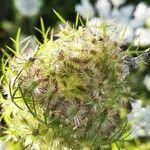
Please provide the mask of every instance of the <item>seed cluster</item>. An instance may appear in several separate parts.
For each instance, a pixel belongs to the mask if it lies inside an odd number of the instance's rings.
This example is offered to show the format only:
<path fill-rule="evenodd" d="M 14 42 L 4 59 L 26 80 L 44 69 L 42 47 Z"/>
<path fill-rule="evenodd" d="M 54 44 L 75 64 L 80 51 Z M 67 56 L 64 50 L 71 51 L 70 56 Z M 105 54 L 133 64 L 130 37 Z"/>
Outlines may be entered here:
<path fill-rule="evenodd" d="M 58 34 L 58 39 L 54 40 L 50 40 L 45 44 L 41 45 L 28 59 L 24 59 L 21 55 L 16 56 L 10 61 L 9 72 L 10 76 L 15 76 L 15 82 L 12 84 L 7 76 L 8 82 L 13 93 L 11 95 L 12 101 L 15 101 L 15 109 L 19 110 L 13 117 L 9 116 L 11 120 L 15 119 L 21 114 L 30 114 L 32 119 L 39 124 L 32 131 L 32 136 L 37 136 L 42 128 L 52 129 L 53 137 L 51 144 L 52 147 L 54 140 L 59 139 L 63 140 L 66 146 L 71 148 L 76 147 L 76 149 L 82 145 L 93 148 L 110 143 L 113 141 L 114 134 L 118 127 L 120 127 L 119 110 L 124 100 L 124 96 L 128 91 L 128 86 L 123 77 L 123 59 L 125 56 L 125 52 L 121 51 L 117 42 L 111 40 L 108 36 L 102 37 L 98 37 L 86 27 L 80 27 L 76 30 L 67 25 L 65 28 L 61 28 L 61 30 Z M 46 133 L 37 141 L 48 141 Z M 21 135 L 18 133 L 16 136 L 19 142 L 19 137 L 23 138 L 26 140 L 30 137 Z M 26 124 L 20 121 L 16 122 L 25 125 L 29 124 L 30 120 L 26 120 Z M 5 111 L 12 103 L 12 102 L 5 106 Z M 19 96 L 20 97 L 16 102 L 15 98 Z M 15 123 L 13 122 L 9 122 L 10 125 Z M 35 142 L 33 138 L 31 143 Z M 69 145 L 70 142 L 75 144 Z M 4 86 L 8 86 L 6 82 Z M 14 110 L 11 111 L 12 115 Z"/>

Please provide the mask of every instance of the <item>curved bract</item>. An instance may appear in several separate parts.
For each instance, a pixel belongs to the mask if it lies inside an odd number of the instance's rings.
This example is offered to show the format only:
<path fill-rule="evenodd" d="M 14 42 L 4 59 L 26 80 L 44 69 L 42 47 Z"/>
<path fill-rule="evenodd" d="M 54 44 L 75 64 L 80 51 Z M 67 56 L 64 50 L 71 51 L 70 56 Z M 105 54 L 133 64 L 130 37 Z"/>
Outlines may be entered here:
<path fill-rule="evenodd" d="M 44 38 L 44 44 L 39 44 L 39 47 L 35 50 L 29 50 L 26 54 L 19 46 L 12 59 L 9 58 L 6 66 L 4 70 L 4 75 L 2 79 L 2 83 L 5 91 L 7 94 L 7 100 L 3 99 L 2 102 L 2 106 L 3 110 L 2 115 L 7 125 L 3 132 L 4 138 L 7 142 L 16 143 L 25 148 L 30 149 L 36 147 L 42 150 L 53 149 L 84 149 L 82 148 L 96 149 L 101 146 L 107 146 L 121 137 L 124 132 L 124 125 L 122 125 L 119 115 L 119 110 L 129 94 L 130 90 L 127 82 L 123 76 L 123 68 L 124 64 L 123 59 L 127 56 L 126 52 L 121 50 L 117 41 L 111 40 L 107 34 L 98 37 L 87 27 L 83 27 L 75 28 L 68 24 L 64 25 L 56 36 L 58 37 L 55 41 L 52 34 L 50 39 L 47 39 L 47 34 L 43 26 L 42 34 Z"/>

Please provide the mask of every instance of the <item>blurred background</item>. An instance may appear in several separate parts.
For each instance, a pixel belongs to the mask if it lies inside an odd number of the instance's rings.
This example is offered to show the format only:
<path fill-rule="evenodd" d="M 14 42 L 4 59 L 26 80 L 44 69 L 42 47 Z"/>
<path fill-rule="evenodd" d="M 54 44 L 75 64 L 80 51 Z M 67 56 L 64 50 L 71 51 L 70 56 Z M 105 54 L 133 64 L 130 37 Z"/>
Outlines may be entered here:
<path fill-rule="evenodd" d="M 67 20 L 71 22 L 75 22 L 76 14 L 79 13 L 84 23 L 88 17 L 89 21 L 88 24 L 95 33 L 98 34 L 96 29 L 94 28 L 97 24 L 101 22 L 102 15 L 105 21 L 109 23 L 113 21 L 117 22 L 118 28 L 118 34 L 123 28 L 127 28 L 126 29 L 125 41 L 122 46 L 124 48 L 131 47 L 131 51 L 137 49 L 135 50 L 141 51 L 146 49 L 150 47 L 150 0 L 0 0 L 0 59 L 2 56 L 2 49 L 6 49 L 5 45 L 13 46 L 11 42 L 10 37 L 14 38 L 16 34 L 19 27 L 21 28 L 22 36 L 23 38 L 34 35 L 40 40 L 40 36 L 34 27 L 40 28 L 40 17 L 42 17 L 44 21 L 46 28 L 50 26 L 57 29 L 59 20 L 52 10 L 55 9 L 62 16 Z M 146 62 L 138 71 L 135 70 L 130 76 L 130 78 L 133 90 L 136 92 L 135 97 L 135 101 L 131 105 L 127 111 L 125 112 L 128 116 L 129 122 L 131 122 L 131 127 L 133 132 L 127 142 L 122 144 L 125 150 L 150 150 L 150 68 L 150 63 Z M 135 53 L 132 57 L 136 57 Z M 117 149 L 115 145 L 113 148 Z M 113 35 L 114 37 L 117 35 Z"/>
<path fill-rule="evenodd" d="M 45 25 L 47 28 L 48 26 L 55 27 L 57 26 L 58 19 L 55 14 L 54 15 L 53 9 L 57 10 L 66 20 L 73 22 L 75 21 L 76 13 L 77 12 L 80 14 L 83 19 L 85 19 L 85 17 L 89 17 L 90 19 L 91 20 L 95 18 L 100 18 L 102 14 L 103 15 L 105 19 L 110 19 L 109 15 L 113 15 L 113 19 L 116 17 L 117 21 L 124 22 L 130 19 L 130 20 L 134 18 L 134 12 L 138 6 L 139 3 L 143 3 L 139 6 L 138 11 L 135 15 L 136 17 L 141 23 L 135 20 L 133 21 L 132 26 L 136 26 L 136 25 L 141 27 L 146 26 L 150 26 L 150 20 L 146 20 L 144 19 L 148 17 L 148 12 L 146 13 L 148 5 L 150 4 L 150 0 L 6 0 L 0 0 L 0 47 L 1 47 L 10 42 L 9 37 L 13 37 L 16 33 L 18 28 L 21 27 L 22 31 L 23 34 L 27 36 L 28 35 L 37 34 L 35 31 L 34 27 L 40 27 L 40 21 L 39 17 L 43 17 Z M 122 12 L 127 16 L 120 16 Z M 91 11 L 87 13 L 86 9 L 87 10 L 91 10 Z M 88 13 L 91 13 L 90 16 L 88 16 Z M 143 20 L 146 21 L 144 25 Z"/>
<path fill-rule="evenodd" d="M 58 19 L 54 13 L 53 14 L 53 9 L 57 10 L 62 16 L 68 20 L 73 21 L 75 16 L 75 5 L 80 1 L 78 0 L 6 0 L 0 0 L 0 46 L 1 46 L 9 42 L 9 37 L 15 35 L 19 27 L 21 27 L 23 34 L 28 35 L 35 34 L 34 26 L 39 27 L 40 25 L 39 17 L 43 17 L 45 24 L 46 27 L 50 26 L 55 27 L 58 20 Z"/>

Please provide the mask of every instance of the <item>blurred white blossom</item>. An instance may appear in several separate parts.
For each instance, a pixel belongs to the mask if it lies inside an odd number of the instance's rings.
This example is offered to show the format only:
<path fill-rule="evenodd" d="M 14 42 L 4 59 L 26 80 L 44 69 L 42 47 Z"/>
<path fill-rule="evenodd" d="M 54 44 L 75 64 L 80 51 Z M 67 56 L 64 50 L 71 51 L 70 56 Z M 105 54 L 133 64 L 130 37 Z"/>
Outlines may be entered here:
<path fill-rule="evenodd" d="M 26 16 L 31 17 L 37 15 L 39 13 L 42 3 L 42 1 L 40 0 L 14 0 L 14 4 L 16 8 L 22 16 Z"/>
<path fill-rule="evenodd" d="M 111 0 L 114 6 L 117 7 L 118 7 L 126 2 L 126 0 Z"/>
<path fill-rule="evenodd" d="M 95 4 L 95 10 L 89 0 L 82 0 L 80 4 L 76 5 L 76 11 L 81 15 L 84 19 L 88 17 L 89 13 L 91 13 L 89 23 L 88 25 L 91 26 L 91 31 L 96 34 L 100 36 L 100 31 L 101 17 L 103 17 L 106 22 L 106 23 L 115 22 L 117 25 L 116 35 L 112 33 L 112 37 L 114 38 L 118 37 L 118 34 L 123 33 L 126 29 L 126 32 L 124 36 L 126 42 L 122 44 L 124 44 L 129 43 L 135 41 L 133 44 L 138 45 L 140 40 L 140 44 L 146 46 L 150 44 L 150 33 L 149 29 L 144 28 L 144 25 L 149 21 L 146 21 L 150 19 L 150 7 L 146 4 L 144 2 L 140 2 L 137 6 L 132 4 L 124 5 L 122 5 L 126 3 L 126 0 L 111 0 L 111 3 L 110 0 L 97 0 Z M 140 33 L 140 39 L 137 38 Z M 88 3 L 88 6 L 87 4 L 85 5 L 84 3 Z M 99 16 L 97 16 L 93 14 L 97 14 Z M 79 6 L 81 7 L 77 9 L 78 6 L 79 7 Z M 84 7 L 87 6 L 89 7 Z"/>
<path fill-rule="evenodd" d="M 100 17 L 102 16 L 106 18 L 109 18 L 109 16 L 111 9 L 111 5 L 108 0 L 98 0 L 95 5 L 95 7 Z"/>
<path fill-rule="evenodd" d="M 124 42 L 126 42 L 124 43 L 125 44 L 125 43 L 130 43 L 131 41 L 133 41 L 134 38 L 134 31 L 133 28 L 130 27 L 130 26 L 127 26 L 126 24 L 122 24 L 122 26 L 120 27 L 120 31 L 124 39 Z M 121 28 L 122 27 L 122 28 Z M 124 29 L 124 30 L 123 30 Z"/>
<path fill-rule="evenodd" d="M 91 31 L 96 35 L 99 36 L 100 35 L 100 31 L 101 19 L 99 18 L 93 18 L 89 21 L 88 26 L 89 26 Z"/>
<path fill-rule="evenodd" d="M 81 4 L 77 4 L 75 7 L 76 11 L 85 19 L 94 17 L 95 12 L 94 8 L 90 2 L 89 0 L 81 0 Z"/>
<path fill-rule="evenodd" d="M 146 87 L 149 92 L 150 90 L 150 75 L 146 75 L 143 81 L 143 83 Z"/>
<path fill-rule="evenodd" d="M 144 26 L 144 23 L 138 19 L 133 18 L 135 19 L 130 20 L 130 24 L 129 24 L 131 28 L 135 29 L 134 30 Z"/>
<path fill-rule="evenodd" d="M 120 7 L 120 12 L 123 16 L 128 17 L 129 21 L 131 18 L 132 14 L 134 10 L 134 5 L 130 4 L 129 4 L 125 6 L 121 8 Z"/>
<path fill-rule="evenodd" d="M 141 21 L 144 20 L 144 22 L 147 18 L 148 16 L 149 18 L 150 7 L 149 7 L 143 2 L 142 2 L 138 4 L 134 13 L 134 15 L 136 19 L 140 19 Z"/>
<path fill-rule="evenodd" d="M 138 37 L 134 42 L 135 45 L 141 44 L 139 45 L 145 46 L 150 45 L 150 29 L 142 28 L 137 28 L 135 31 L 135 36 Z"/>
<path fill-rule="evenodd" d="M 135 138 L 139 136 L 150 136 L 150 106 L 144 107 L 142 107 L 142 105 L 141 101 L 137 100 L 139 101 L 134 102 L 130 105 L 132 105 L 132 110 L 130 114 L 128 114 L 128 119 L 130 123 L 131 121 L 132 127 L 132 134 L 133 138 Z"/>

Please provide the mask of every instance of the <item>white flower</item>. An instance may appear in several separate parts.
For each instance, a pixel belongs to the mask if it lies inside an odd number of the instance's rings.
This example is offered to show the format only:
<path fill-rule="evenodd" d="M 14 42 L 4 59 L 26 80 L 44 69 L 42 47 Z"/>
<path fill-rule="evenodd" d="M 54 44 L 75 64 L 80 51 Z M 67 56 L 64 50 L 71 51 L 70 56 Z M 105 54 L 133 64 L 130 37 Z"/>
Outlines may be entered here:
<path fill-rule="evenodd" d="M 140 42 L 140 45 L 146 46 L 144 45 L 150 45 L 150 29 L 142 28 L 138 28 L 137 30 L 136 28 L 135 35 L 136 37 L 140 37 L 136 39 L 138 40 L 135 40 L 134 45 L 138 45 Z"/>
<path fill-rule="evenodd" d="M 134 37 L 134 33 L 133 29 L 130 25 L 130 16 L 123 7 L 121 10 L 115 9 L 112 11 L 112 19 L 115 20 L 115 21 L 117 24 L 116 37 L 117 39 L 118 35 L 122 36 L 123 34 L 123 39 L 125 39 L 124 42 L 127 43 L 132 42 Z M 132 6 L 130 6 L 126 9 L 129 9 L 130 13 L 133 9 Z"/>
<path fill-rule="evenodd" d="M 93 7 L 89 0 L 81 0 L 81 4 L 77 4 L 75 7 L 76 11 L 85 19 L 94 17 L 95 12 Z"/>
<path fill-rule="evenodd" d="M 141 110 L 142 104 L 143 103 L 139 100 L 134 100 L 136 101 L 131 103 L 132 108 L 132 112 L 136 112 L 135 113 Z"/>
<path fill-rule="evenodd" d="M 123 6 L 125 7 L 120 8 L 120 12 L 125 16 L 131 17 L 134 10 L 134 5 L 128 4 L 130 5 Z"/>
<path fill-rule="evenodd" d="M 112 19 L 113 19 L 118 22 L 120 23 L 124 23 L 128 24 L 128 23 L 130 19 L 128 16 L 126 16 L 120 12 L 121 11 L 117 9 L 113 9 L 112 13 L 111 16 L 112 14 Z"/>
<path fill-rule="evenodd" d="M 117 28 L 114 29 L 114 32 L 108 32 L 110 33 L 110 37 L 112 40 L 116 40 L 121 42 L 125 42 L 123 43 L 122 44 L 131 42 L 133 39 L 133 32 L 132 28 L 131 28 L 125 24 L 124 23 L 116 22 L 117 24 Z"/>
<path fill-rule="evenodd" d="M 95 5 L 95 7 L 100 17 L 101 17 L 101 16 L 105 18 L 109 18 L 111 9 L 111 5 L 109 1 L 107 0 L 98 0 Z"/>
<path fill-rule="evenodd" d="M 136 101 L 138 102 L 135 102 L 131 104 L 132 106 L 132 110 L 130 114 L 128 114 L 128 119 L 131 123 L 132 125 L 132 135 L 134 138 L 140 136 L 150 136 L 150 106 L 144 107 L 141 106 L 141 102 L 140 101 Z"/>
<path fill-rule="evenodd" d="M 135 12 L 134 13 L 135 18 L 141 20 L 145 21 L 149 16 L 148 14 L 150 10 L 149 9 L 149 8 L 145 3 L 141 2 L 141 4 L 140 2 L 136 8 Z"/>
<path fill-rule="evenodd" d="M 99 18 L 93 18 L 89 21 L 88 25 L 90 28 L 90 29 L 95 35 L 100 36 L 100 31 L 101 33 L 100 29 L 101 23 L 101 19 Z"/>
<path fill-rule="evenodd" d="M 122 27 L 121 29 L 120 27 L 120 31 L 122 32 L 120 32 L 123 37 L 125 43 L 129 43 L 133 41 L 134 37 L 134 33 L 133 28 L 132 29 L 129 25 L 127 26 L 126 24 L 122 24 L 121 28 Z"/>
<path fill-rule="evenodd" d="M 96 17 L 94 18 L 92 18 L 88 23 L 89 29 L 90 27 L 91 32 L 93 32 L 96 36 L 98 38 L 103 35 L 102 34 L 101 26 L 102 20 L 100 18 Z M 106 34 L 110 35 L 110 37 L 113 41 L 114 37 L 113 39 L 114 33 L 115 32 L 113 32 L 116 27 L 115 26 L 113 21 L 109 20 L 104 20 L 104 23 L 108 25 L 109 27 Z"/>
<path fill-rule="evenodd" d="M 135 46 L 140 45 L 146 46 L 150 44 L 150 29 L 145 29 L 144 26 L 146 23 L 147 20 L 147 26 L 148 24 L 148 19 L 150 19 L 150 7 L 149 7 L 144 3 L 142 2 L 137 5 L 137 8 L 136 6 L 131 4 L 120 7 L 118 6 L 120 6 L 126 2 L 126 0 L 110 0 L 112 1 L 108 0 L 97 0 L 96 5 L 95 3 L 95 8 L 99 18 L 96 17 L 91 15 L 91 17 L 89 21 L 89 26 L 91 27 L 91 31 L 97 35 L 100 35 L 99 22 L 101 22 L 101 17 L 103 17 L 106 23 L 110 22 L 115 21 L 118 26 L 118 28 L 115 36 L 115 32 L 114 35 L 111 37 L 114 39 L 118 37 L 118 34 L 122 35 L 121 34 L 125 31 L 125 27 L 127 29 L 124 37 L 126 39 L 123 44 L 125 44 L 130 43 L 134 41 L 134 44 Z M 79 14 L 82 16 L 89 13 L 90 12 L 85 13 L 84 9 L 80 8 Z M 111 2 L 114 6 L 115 7 L 112 7 Z M 89 0 L 87 0 L 87 3 L 89 3 Z M 140 38 L 138 38 L 138 37 L 140 33 Z M 93 8 L 92 6 L 92 11 L 94 11 Z M 88 8 L 87 12 L 89 10 Z M 83 1 L 85 0 L 81 0 Z"/>
<path fill-rule="evenodd" d="M 149 92 L 150 90 L 150 75 L 146 75 L 143 81 L 143 83 L 146 87 Z"/>
<path fill-rule="evenodd" d="M 118 7 L 126 2 L 126 0 L 111 0 L 114 6 L 117 7 Z"/>
<path fill-rule="evenodd" d="M 136 29 L 143 26 L 144 24 L 144 22 L 138 19 L 137 19 L 133 18 L 135 19 L 130 20 L 129 24 L 131 28 L 132 27 L 134 29 Z"/>
<path fill-rule="evenodd" d="M 40 10 L 42 3 L 42 1 L 40 0 L 14 0 L 14 4 L 16 8 L 19 12 L 21 15 L 31 17 L 37 15 Z"/>
<path fill-rule="evenodd" d="M 74 45 L 75 45 L 77 50 L 79 50 L 83 49 L 84 42 L 83 39 L 79 38 L 75 39 L 77 40 L 74 40 Z M 72 57 L 74 58 L 75 57 L 79 57 L 80 53 L 77 51 L 73 53 Z"/>

